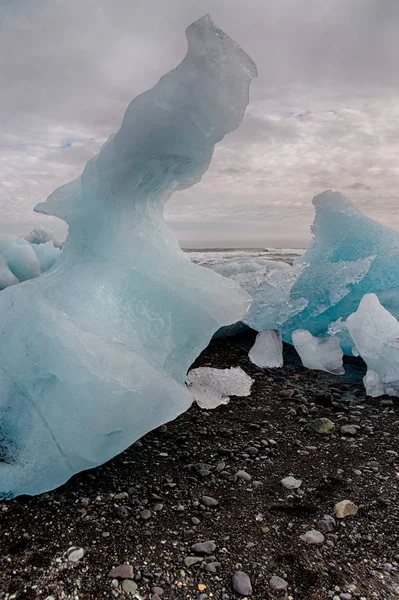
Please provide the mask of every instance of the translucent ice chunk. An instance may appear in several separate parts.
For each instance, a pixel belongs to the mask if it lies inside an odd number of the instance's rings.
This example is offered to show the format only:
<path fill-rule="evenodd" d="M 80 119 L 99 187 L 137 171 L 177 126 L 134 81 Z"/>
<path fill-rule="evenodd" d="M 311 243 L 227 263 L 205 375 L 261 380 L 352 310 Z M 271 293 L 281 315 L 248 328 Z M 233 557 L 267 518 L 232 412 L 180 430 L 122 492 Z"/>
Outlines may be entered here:
<path fill-rule="evenodd" d="M 52 242 L 55 248 L 61 248 L 63 243 L 59 240 L 57 238 L 53 232 L 42 227 L 37 227 L 30 232 L 25 238 L 30 244 L 39 245 L 44 244 L 47 242 Z"/>
<path fill-rule="evenodd" d="M 60 253 L 60 249 L 55 247 L 52 241 L 44 243 L 39 242 L 32 244 L 23 238 L 8 236 L 2 236 L 0 239 L 0 290 L 4 290 L 7 287 L 23 281 L 37 277 L 50 268 L 54 264 Z"/>
<path fill-rule="evenodd" d="M 0 416 L 1 430 L 0 495 L 6 497 L 43 492 L 62 484 L 75 473 L 107 461 L 150 430 L 182 413 L 192 404 L 192 396 L 185 384 L 186 371 L 219 327 L 242 319 L 249 306 L 249 296 L 233 281 L 191 263 L 163 219 L 164 204 L 173 193 L 198 183 L 210 164 L 215 144 L 241 123 L 248 101 L 249 85 L 256 72 L 254 62 L 206 16 L 187 28 L 188 52 L 182 63 L 164 77 L 150 90 L 135 98 L 127 109 L 120 129 L 86 165 L 81 176 L 55 191 L 46 202 L 39 204 L 35 210 L 63 218 L 69 223 L 69 233 L 62 252 L 54 267 L 41 277 L 7 289 L 0 294 L 0 329 L 3 335 L 0 350 Z"/>
<path fill-rule="evenodd" d="M 309 330 L 312 334 L 326 335 L 329 324 L 340 318 L 345 319 L 356 310 L 362 297 L 369 292 L 377 293 L 382 305 L 399 318 L 399 233 L 367 217 L 344 196 L 338 192 L 326 191 L 312 199 L 317 211 L 312 229 L 315 238 L 305 253 L 298 261 L 303 268 L 291 291 L 292 299 L 307 299 L 307 307 L 285 323 L 283 330 L 287 334 L 298 328 Z M 350 347 L 344 351 L 350 353 Z"/>
<path fill-rule="evenodd" d="M 254 344 L 249 353 L 250 360 L 259 367 L 263 367 L 274 368 L 283 366 L 283 349 L 282 336 L 280 331 L 273 329 L 269 329 L 258 333 Z"/>
<path fill-rule="evenodd" d="M 325 371 L 337 375 L 344 374 L 344 369 L 342 365 L 343 352 L 340 347 L 340 341 L 338 337 L 334 336 L 323 338 L 314 337 L 309 331 L 303 330 L 295 330 L 292 335 L 293 344 L 299 355 L 303 364 L 306 368 Z"/>
<path fill-rule="evenodd" d="M 356 312 L 349 316 L 347 320 L 347 326 L 360 355 L 366 363 L 368 371 L 364 380 L 366 391 L 370 396 L 379 396 L 385 393 L 399 397 L 399 323 L 395 317 L 380 304 L 378 297 L 374 294 L 367 294 L 362 299 Z"/>
<path fill-rule="evenodd" d="M 213 409 L 223 404 L 228 404 L 231 395 L 242 397 L 250 395 L 253 380 L 239 367 L 232 367 L 229 369 L 221 369 L 206 367 L 193 369 L 187 374 L 186 382 L 197 403 L 201 408 L 208 409 Z"/>

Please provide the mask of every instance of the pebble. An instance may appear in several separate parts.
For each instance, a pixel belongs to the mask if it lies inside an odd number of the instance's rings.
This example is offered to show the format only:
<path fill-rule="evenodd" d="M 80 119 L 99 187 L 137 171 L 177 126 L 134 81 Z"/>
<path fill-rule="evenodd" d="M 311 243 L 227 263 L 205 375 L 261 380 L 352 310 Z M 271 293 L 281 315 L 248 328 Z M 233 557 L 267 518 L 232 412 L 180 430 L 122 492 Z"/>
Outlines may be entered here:
<path fill-rule="evenodd" d="M 85 553 L 84 549 L 80 547 L 73 547 L 75 546 L 71 547 L 67 550 L 67 559 L 71 562 L 77 562 L 82 559 Z"/>
<path fill-rule="evenodd" d="M 271 589 L 275 591 L 284 590 L 288 587 L 288 582 L 286 581 L 282 578 L 278 576 L 272 576 L 269 582 Z"/>
<path fill-rule="evenodd" d="M 163 588 L 161 588 L 156 586 L 152 588 L 151 591 L 153 594 L 157 594 L 158 596 L 162 596 L 164 592 Z"/>
<path fill-rule="evenodd" d="M 290 476 L 281 480 L 281 484 L 287 489 L 291 490 L 293 489 L 297 489 L 301 486 L 302 482 L 302 480 L 297 479 L 291 476 Z"/>
<path fill-rule="evenodd" d="M 143 520 L 147 520 L 151 518 L 152 515 L 150 510 L 146 509 L 145 509 L 140 512 L 140 516 Z"/>
<path fill-rule="evenodd" d="M 216 548 L 216 544 L 214 542 L 210 541 L 200 543 L 196 543 L 191 546 L 191 550 L 197 555 L 211 555 L 215 552 Z"/>
<path fill-rule="evenodd" d="M 221 564 L 220 562 L 210 562 L 205 565 L 205 570 L 210 573 L 216 573 L 219 568 L 220 568 Z"/>
<path fill-rule="evenodd" d="M 252 478 L 250 474 L 243 470 L 239 470 L 236 474 L 237 477 L 243 480 L 248 482 L 251 481 Z"/>
<path fill-rule="evenodd" d="M 241 571 L 237 571 L 232 577 L 232 587 L 235 592 L 242 596 L 248 596 L 252 594 L 252 587 L 251 582 L 249 576 L 245 573 Z"/>
<path fill-rule="evenodd" d="M 219 505 L 219 502 L 215 499 L 211 497 L 207 496 L 203 496 L 201 499 L 201 503 L 206 507 L 215 507 Z"/>
<path fill-rule="evenodd" d="M 127 594 L 133 594 L 137 591 L 138 587 L 136 583 L 131 579 L 124 579 L 121 584 L 123 591 Z"/>
<path fill-rule="evenodd" d="M 304 534 L 300 536 L 300 539 L 304 542 L 309 545 L 319 545 L 324 543 L 324 535 L 320 532 L 316 530 L 309 530 Z"/>
<path fill-rule="evenodd" d="M 340 430 L 343 435 L 354 436 L 356 436 L 358 432 L 356 427 L 355 427 L 352 425 L 343 425 Z"/>
<path fill-rule="evenodd" d="M 294 396 L 296 392 L 294 389 L 282 389 L 284 390 L 280 390 L 279 395 L 280 397 L 285 398 L 290 398 Z"/>
<path fill-rule="evenodd" d="M 186 567 L 190 567 L 198 563 L 203 561 L 203 558 L 198 556 L 189 556 L 184 559 L 184 563 Z"/>
<path fill-rule="evenodd" d="M 130 516 L 130 512 L 128 508 L 124 506 L 118 506 L 116 507 L 115 508 L 115 514 L 116 514 L 118 518 L 120 518 L 124 519 Z"/>
<path fill-rule="evenodd" d="M 357 514 L 358 510 L 358 506 L 349 500 L 342 500 L 335 505 L 335 514 L 337 518 L 341 519 L 349 516 L 353 516 Z"/>
<path fill-rule="evenodd" d="M 121 492 L 114 495 L 113 498 L 114 501 L 118 501 L 125 500 L 129 498 L 129 494 L 125 492 Z"/>
<path fill-rule="evenodd" d="M 110 577 L 114 579 L 133 579 L 134 575 L 133 568 L 131 565 L 123 564 L 120 565 L 114 568 L 108 573 L 108 577 Z"/>
<path fill-rule="evenodd" d="M 332 421 L 327 418 L 318 418 L 311 422 L 311 426 L 314 431 L 321 434 L 327 434 L 332 433 L 335 429 L 335 425 Z"/>
<path fill-rule="evenodd" d="M 334 531 L 336 524 L 336 522 L 334 518 L 328 515 L 324 515 L 323 519 L 322 519 L 317 522 L 317 526 L 322 532 L 327 533 Z"/>

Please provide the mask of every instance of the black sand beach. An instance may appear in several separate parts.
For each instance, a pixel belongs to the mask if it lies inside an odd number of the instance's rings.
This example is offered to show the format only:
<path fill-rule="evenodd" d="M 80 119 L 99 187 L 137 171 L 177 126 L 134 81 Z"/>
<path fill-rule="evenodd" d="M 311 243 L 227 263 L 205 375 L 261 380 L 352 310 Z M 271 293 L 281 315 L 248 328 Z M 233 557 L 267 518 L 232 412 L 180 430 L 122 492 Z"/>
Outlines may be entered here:
<path fill-rule="evenodd" d="M 121 455 L 98 469 L 76 475 L 64 487 L 38 497 L 22 497 L 0 504 L 0 597 L 4 599 L 82 599 L 140 598 L 144 600 L 231 600 L 244 597 L 247 574 L 251 583 L 253 600 L 399 599 L 399 401 L 394 398 L 367 399 L 361 381 L 363 365 L 355 359 L 347 363 L 349 375 L 343 378 L 303 369 L 291 347 L 285 347 L 285 368 L 278 370 L 263 370 L 251 364 L 246 356 L 255 336 L 252 332 L 227 340 L 214 340 L 196 362 L 195 366 L 241 367 L 255 379 L 250 398 L 232 398 L 230 404 L 208 412 L 193 406 L 187 413 L 144 437 Z M 346 499 L 358 506 L 358 514 L 341 519 L 335 518 L 335 504 Z M 316 433 L 319 418 L 327 418 L 336 425 L 333 434 Z M 280 481 L 290 475 L 303 482 L 298 489 L 286 489 Z M 233 591 L 232 575 L 241 572 Z M 203 546 L 192 546 L 201 542 L 214 542 Z"/>

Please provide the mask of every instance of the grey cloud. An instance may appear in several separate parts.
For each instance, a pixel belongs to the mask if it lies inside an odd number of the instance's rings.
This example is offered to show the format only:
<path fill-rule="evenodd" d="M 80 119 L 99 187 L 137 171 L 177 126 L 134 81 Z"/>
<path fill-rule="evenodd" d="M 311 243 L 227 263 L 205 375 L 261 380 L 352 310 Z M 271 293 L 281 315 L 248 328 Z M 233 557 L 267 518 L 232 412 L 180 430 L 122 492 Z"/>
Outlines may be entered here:
<path fill-rule="evenodd" d="M 398 224 L 396 194 L 399 182 L 399 149 L 398 122 L 399 4 L 398 0 L 199 0 L 69 0 L 65 2 L 50 0 L 0 0 L 0 79 L 2 86 L 0 101 L 0 231 L 20 231 L 22 226 L 42 224 L 65 232 L 65 225 L 32 213 L 32 207 L 57 186 L 77 176 L 87 160 L 120 124 L 126 105 L 184 57 L 186 47 L 184 28 L 208 11 L 222 28 L 239 42 L 258 64 L 259 76 L 252 87 L 251 102 L 242 126 L 219 145 L 210 169 L 201 184 L 170 199 L 166 215 L 182 240 L 216 240 L 218 227 L 226 244 L 254 242 L 269 245 L 292 238 L 307 243 L 312 216 L 311 197 L 329 186 L 344 190 L 370 214 Z"/>

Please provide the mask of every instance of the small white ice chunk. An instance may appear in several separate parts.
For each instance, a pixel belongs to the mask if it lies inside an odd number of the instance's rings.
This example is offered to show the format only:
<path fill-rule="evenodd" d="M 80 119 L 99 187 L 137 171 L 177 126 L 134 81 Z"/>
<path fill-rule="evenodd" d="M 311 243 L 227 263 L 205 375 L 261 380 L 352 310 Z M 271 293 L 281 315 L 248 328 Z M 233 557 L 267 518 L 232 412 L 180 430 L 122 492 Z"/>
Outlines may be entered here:
<path fill-rule="evenodd" d="M 219 405 L 228 403 L 232 395 L 241 397 L 250 395 L 253 380 L 239 367 L 232 367 L 229 369 L 219 369 L 215 368 L 201 367 L 202 368 L 193 369 L 187 374 L 186 382 L 197 403 L 201 408 L 208 409 L 213 409 L 218 407 Z"/>
<path fill-rule="evenodd" d="M 344 374 L 344 369 L 342 365 L 342 361 L 343 353 L 340 347 L 340 339 L 336 336 L 332 336 L 325 338 L 319 338 L 315 337 L 308 331 L 299 329 L 294 331 L 292 337 L 294 346 L 298 353 L 304 366 L 310 369 L 325 371 L 337 375 Z"/>
<path fill-rule="evenodd" d="M 283 366 L 283 349 L 282 336 L 280 331 L 275 329 L 267 329 L 260 332 L 257 336 L 254 344 L 249 353 L 250 361 L 260 367 L 277 368 Z"/>
<path fill-rule="evenodd" d="M 384 385 L 381 379 L 378 374 L 374 371 L 369 369 L 366 374 L 363 380 L 367 395 L 373 397 L 378 397 L 384 395 L 385 391 L 384 390 Z"/>
<path fill-rule="evenodd" d="M 399 323 L 395 317 L 380 304 L 378 297 L 374 294 L 367 294 L 363 296 L 357 311 L 347 317 L 347 326 L 360 355 L 366 363 L 368 370 L 364 379 L 367 395 L 375 397 L 385 394 L 399 396 Z"/>

